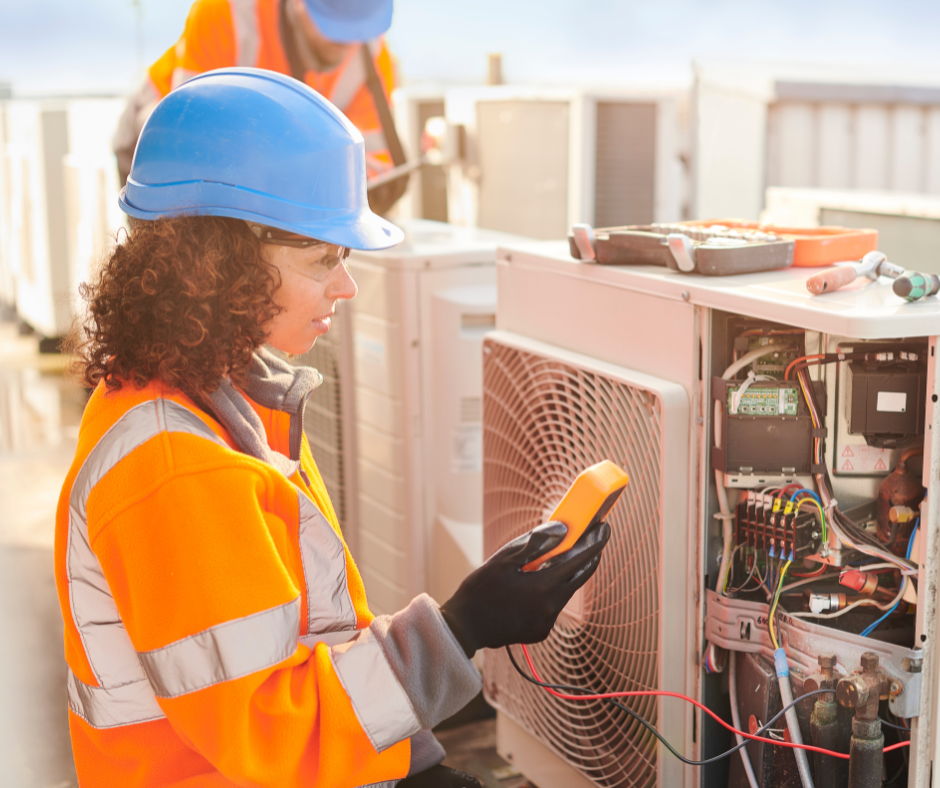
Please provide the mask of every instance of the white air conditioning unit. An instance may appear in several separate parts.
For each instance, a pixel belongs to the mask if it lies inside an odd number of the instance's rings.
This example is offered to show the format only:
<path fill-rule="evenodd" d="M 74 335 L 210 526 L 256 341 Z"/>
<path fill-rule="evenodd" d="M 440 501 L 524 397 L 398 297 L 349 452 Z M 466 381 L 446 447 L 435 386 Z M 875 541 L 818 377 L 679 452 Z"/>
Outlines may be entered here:
<path fill-rule="evenodd" d="M 4 154 L 4 177 L 8 179 L 9 219 L 9 263 L 14 276 L 16 309 L 20 318 L 47 338 L 66 335 L 74 320 L 78 285 L 87 279 L 92 263 L 107 250 L 114 232 L 124 223 L 116 204 L 118 190 L 116 170 L 109 144 L 124 104 L 118 99 L 31 100 L 12 100 L 6 103 L 6 142 Z"/>
<path fill-rule="evenodd" d="M 461 161 L 448 168 L 448 209 L 451 222 L 548 239 L 565 236 L 574 222 L 586 222 L 598 227 L 685 219 L 685 180 L 683 158 L 687 133 L 684 94 L 506 86 L 448 89 L 446 96 L 446 121 L 461 130 Z"/>
<path fill-rule="evenodd" d="M 395 125 L 409 162 L 422 157 L 422 137 L 427 123 L 431 118 L 444 118 L 444 88 L 432 85 L 398 87 L 392 95 Z M 440 165 L 425 164 L 410 176 L 408 188 L 404 195 L 394 208 L 395 219 L 403 221 L 420 218 L 443 222 L 448 220 L 446 169 Z"/>
<path fill-rule="evenodd" d="M 15 302 L 15 282 L 12 258 L 11 195 L 11 170 L 6 153 L 9 133 L 8 128 L 6 102 L 0 100 L 0 308 L 7 312 L 11 311 Z M 0 83 L 0 96 L 4 88 Z"/>
<path fill-rule="evenodd" d="M 799 226 L 839 225 L 848 227 L 871 228 L 878 230 L 878 248 L 892 261 L 910 270 L 940 274 L 940 261 L 936 252 L 940 247 L 940 195 L 895 192 L 773 187 L 767 189 L 766 206 L 761 219 L 778 225 Z"/>
<path fill-rule="evenodd" d="M 720 64 L 697 65 L 693 99 L 695 123 L 693 138 L 693 213 L 699 217 L 738 217 L 755 220 L 761 212 L 766 187 L 880 190 L 940 194 L 940 80 L 926 78 L 922 70 L 900 74 L 895 67 L 878 68 L 872 64 L 854 69 L 770 67 L 754 63 Z"/>
<path fill-rule="evenodd" d="M 307 434 L 363 577 L 373 611 L 388 614 L 405 607 L 416 594 L 427 591 L 440 600 L 448 598 L 462 578 L 482 561 L 481 347 L 483 334 L 495 324 L 495 254 L 497 245 L 514 236 L 417 219 L 402 223 L 406 240 L 397 247 L 381 252 L 352 252 L 347 264 L 360 289 L 356 299 L 339 305 L 334 329 L 298 362 L 316 367 L 324 374 L 325 384 L 313 394 L 308 406 Z"/>
<path fill-rule="evenodd" d="M 930 461 L 940 453 L 940 410 L 933 405 L 939 372 L 933 360 L 940 335 L 940 305 L 932 301 L 905 306 L 886 283 L 859 283 L 820 299 L 808 299 L 799 268 L 735 277 L 702 277 L 651 267 L 605 266 L 573 260 L 564 241 L 511 244 L 499 249 L 497 328 L 484 343 L 484 537 L 487 556 L 530 527 L 545 521 L 578 472 L 600 459 L 611 459 L 627 469 L 631 483 L 610 518 L 613 535 L 596 576 L 572 599 L 548 640 L 529 649 L 544 680 L 594 691 L 667 690 L 692 696 L 724 715 L 728 706 L 728 684 L 722 675 L 706 675 L 701 657 L 707 643 L 736 653 L 738 695 L 745 723 L 752 712 L 764 721 L 775 700 L 769 690 L 742 683 L 773 667 L 765 601 L 714 593 L 723 548 L 712 451 L 716 378 L 738 358 L 781 336 L 805 354 L 905 350 L 904 370 L 886 371 L 911 388 L 903 396 L 912 407 L 908 418 L 896 406 L 889 417 L 910 421 L 910 447 L 924 441 L 926 498 L 921 521 L 940 521 L 940 489 Z M 738 753 L 729 764 L 685 767 L 632 718 L 602 701 L 559 700 L 523 680 L 500 650 L 485 655 L 484 692 L 497 711 L 497 750 L 540 788 L 746 786 Z M 864 650 L 876 650 L 888 675 L 903 688 L 890 702 L 891 713 L 915 718 L 910 786 L 926 786 L 933 757 L 940 659 L 922 644 L 935 642 L 937 622 L 925 596 L 940 568 L 931 560 L 920 565 L 918 616 L 901 616 L 889 637 L 861 637 L 857 632 L 881 613 L 871 613 L 855 630 L 782 617 L 779 624 L 796 696 L 822 653 L 837 654 L 840 675 L 851 674 Z M 856 394 L 847 376 L 856 373 L 834 359 L 809 373 L 827 393 L 821 416 L 826 435 L 823 462 L 841 508 L 873 504 L 888 470 L 896 466 L 904 449 L 868 439 L 849 418 Z M 735 743 L 727 733 L 677 698 L 633 697 L 622 701 L 657 728 L 676 749 L 692 760 L 720 753 Z M 781 769 L 795 772 L 793 761 L 772 763 L 752 744 L 748 749 L 764 788 L 782 784 Z M 780 426 L 756 415 L 745 417 L 770 430 L 734 442 L 763 457 Z M 783 467 L 775 474 L 754 473 L 750 485 L 765 488 L 791 471 Z M 803 589 L 786 600 L 786 611 L 799 612 Z M 846 551 L 829 530 L 833 557 Z M 768 363 L 762 374 L 783 374 Z M 923 676 L 909 668 L 923 660 Z"/>

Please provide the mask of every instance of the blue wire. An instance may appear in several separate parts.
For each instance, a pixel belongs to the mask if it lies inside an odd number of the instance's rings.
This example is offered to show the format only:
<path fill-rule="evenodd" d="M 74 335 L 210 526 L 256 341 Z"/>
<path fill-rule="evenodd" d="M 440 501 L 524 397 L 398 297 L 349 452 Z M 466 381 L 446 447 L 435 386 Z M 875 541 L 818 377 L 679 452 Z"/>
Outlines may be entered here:
<path fill-rule="evenodd" d="M 810 495 L 822 506 L 822 503 L 817 493 L 813 491 L 806 488 L 801 488 L 791 495 L 791 500 L 794 500 L 799 494 L 803 493 L 807 493 Z"/>
<path fill-rule="evenodd" d="M 885 614 L 875 621 L 859 634 L 866 637 L 872 633 L 875 628 L 894 612 L 903 600 L 901 599 L 889 610 Z M 905 557 L 910 559 L 914 542 L 919 525 L 920 518 L 917 518 L 916 522 L 911 534 Z"/>

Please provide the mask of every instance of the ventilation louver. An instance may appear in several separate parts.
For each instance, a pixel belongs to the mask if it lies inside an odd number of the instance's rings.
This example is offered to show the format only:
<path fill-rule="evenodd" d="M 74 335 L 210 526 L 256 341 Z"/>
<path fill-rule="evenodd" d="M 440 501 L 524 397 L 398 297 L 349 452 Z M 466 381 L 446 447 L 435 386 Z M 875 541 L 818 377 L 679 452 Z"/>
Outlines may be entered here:
<path fill-rule="evenodd" d="M 589 687 L 605 692 L 659 688 L 663 617 L 661 571 L 665 403 L 658 392 L 606 376 L 557 357 L 543 355 L 489 338 L 484 345 L 484 551 L 487 556 L 526 530 L 545 522 L 579 471 L 606 458 L 626 468 L 631 482 L 609 520 L 614 533 L 598 572 L 567 606 L 548 640 L 531 648 L 546 681 Z M 526 683 L 512 668 L 503 650 L 486 653 L 484 683 L 487 699 L 599 786 L 655 786 L 658 778 L 657 748 L 655 738 L 627 714 L 606 702 L 561 701 Z M 626 699 L 628 707 L 656 725 L 659 715 L 655 697 Z"/>
<path fill-rule="evenodd" d="M 296 364 L 316 368 L 323 377 L 323 383 L 312 393 L 305 410 L 304 427 L 312 453 L 328 492 L 341 527 L 347 526 L 346 487 L 342 422 L 342 373 L 340 367 L 340 321 L 335 321 L 330 333 L 320 337 L 310 351 L 294 360 Z"/>

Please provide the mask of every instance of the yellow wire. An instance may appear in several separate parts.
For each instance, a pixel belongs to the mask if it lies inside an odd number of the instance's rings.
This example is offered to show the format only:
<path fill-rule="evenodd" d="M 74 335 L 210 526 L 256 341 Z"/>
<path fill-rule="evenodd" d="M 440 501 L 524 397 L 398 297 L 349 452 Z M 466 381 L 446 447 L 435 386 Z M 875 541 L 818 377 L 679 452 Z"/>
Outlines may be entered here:
<path fill-rule="evenodd" d="M 810 503 L 814 505 L 818 511 L 820 516 L 822 529 L 823 540 L 824 544 L 827 541 L 826 536 L 827 535 L 826 528 L 826 523 L 824 511 L 818 502 L 813 498 L 804 498 L 797 503 L 797 510 L 805 503 Z"/>
<path fill-rule="evenodd" d="M 770 611 L 768 624 L 771 637 L 775 650 L 779 648 L 774 625 L 775 613 L 786 573 L 792 562 L 788 559 L 781 572 L 777 588 Z"/>

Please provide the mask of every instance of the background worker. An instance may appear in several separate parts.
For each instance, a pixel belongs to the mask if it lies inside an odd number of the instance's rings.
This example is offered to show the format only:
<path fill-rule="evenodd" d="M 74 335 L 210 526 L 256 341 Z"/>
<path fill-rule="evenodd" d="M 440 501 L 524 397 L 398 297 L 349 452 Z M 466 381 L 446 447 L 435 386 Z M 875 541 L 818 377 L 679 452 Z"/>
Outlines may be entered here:
<path fill-rule="evenodd" d="M 120 207 L 136 221 L 85 294 L 89 319 L 78 347 L 86 383 L 96 388 L 83 414 L 75 459 L 64 484 L 57 514 L 55 577 L 65 626 L 70 729 L 78 778 L 84 788 L 251 785 L 290 788 L 479 788 L 478 780 L 439 765 L 445 753 L 429 731 L 480 692 L 481 678 L 470 657 L 480 648 L 543 640 L 570 598 L 596 571 L 611 529 L 602 522 L 535 573 L 520 568 L 559 544 L 567 529 L 558 522 L 540 526 L 506 546 L 474 571 L 443 606 L 422 594 L 395 615 L 374 617 L 303 431 L 304 404 L 322 379 L 315 370 L 290 365 L 263 346 L 299 356 L 327 331 L 337 302 L 357 293 L 344 261 L 349 249 L 386 249 L 402 240 L 402 231 L 368 210 L 363 140 L 348 120 L 316 92 L 289 77 L 255 69 L 223 69 L 194 77 L 160 101 L 144 128 Z"/>
<path fill-rule="evenodd" d="M 182 36 L 151 66 L 142 85 L 129 101 L 113 141 L 122 185 L 126 181 L 142 126 L 158 101 L 194 75 L 215 69 L 235 66 L 263 68 L 292 76 L 318 91 L 342 111 L 363 134 L 370 178 L 405 161 L 388 106 L 388 98 L 396 85 L 393 60 L 383 36 L 392 22 L 393 0 L 196 0 L 190 9 Z M 401 178 L 370 193 L 371 205 L 383 214 L 402 194 L 407 182 Z"/>

